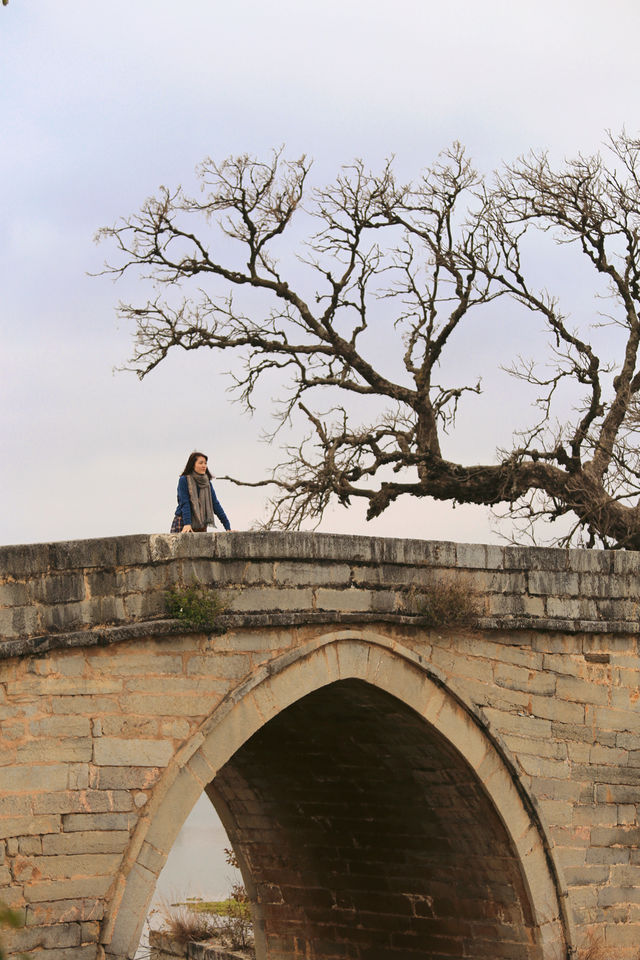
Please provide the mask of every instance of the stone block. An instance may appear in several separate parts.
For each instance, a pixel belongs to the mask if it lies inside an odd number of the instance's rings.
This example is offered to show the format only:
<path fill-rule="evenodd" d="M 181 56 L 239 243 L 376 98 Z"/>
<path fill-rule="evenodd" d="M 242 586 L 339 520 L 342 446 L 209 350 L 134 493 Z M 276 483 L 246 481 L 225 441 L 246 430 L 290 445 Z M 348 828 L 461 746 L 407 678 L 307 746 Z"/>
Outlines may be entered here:
<path fill-rule="evenodd" d="M 490 719 L 491 725 L 505 734 L 537 739 L 545 739 L 551 737 L 552 727 L 550 720 L 535 717 L 523 711 L 519 714 L 495 709 L 487 705 L 484 709 L 485 715 Z"/>
<path fill-rule="evenodd" d="M 89 567 L 109 567 L 117 564 L 117 543 L 118 537 L 95 539 L 67 541 L 50 544 L 50 564 L 53 569 L 80 569 Z"/>
<path fill-rule="evenodd" d="M 167 765 L 174 753 L 174 748 L 172 742 L 143 739 L 124 739 L 103 737 L 94 741 L 94 763 L 100 766 L 126 766 L 130 765 L 141 766 L 163 767 Z"/>
<path fill-rule="evenodd" d="M 19 746 L 16 755 L 16 762 L 25 764 L 32 763 L 42 763 L 48 761 L 56 763 L 65 762 L 77 762 L 90 761 L 92 757 L 92 744 L 89 738 L 62 738 L 58 740 L 35 740 L 29 741 Z"/>
<path fill-rule="evenodd" d="M 14 794 L 0 795 L 0 818 L 4 817 L 27 816 L 31 815 L 31 807 L 30 798 L 24 794 Z M 0 783 L 2 783 L 2 788 L 4 791 L 4 775 L 0 771 Z"/>
<path fill-rule="evenodd" d="M 483 569 L 487 569 L 487 546 L 480 544 L 456 544 L 456 558 L 457 566 L 461 568 Z M 501 566 L 502 560 L 502 552 L 499 550 L 492 555 L 494 561 L 499 559 Z"/>
<path fill-rule="evenodd" d="M 127 683 L 127 688 L 131 691 L 131 695 L 139 694 L 164 695 L 169 698 L 175 695 L 190 695 L 197 698 L 201 695 L 208 695 L 225 694 L 234 683 L 223 677 L 213 677 L 207 674 L 186 676 L 138 678 L 130 679 Z M 247 672 L 250 665 L 247 663 Z"/>
<path fill-rule="evenodd" d="M 18 849 L 20 854 L 27 856 L 40 855 L 42 852 L 42 838 L 39 836 L 25 836 L 18 839 Z"/>
<path fill-rule="evenodd" d="M 633 575 L 637 578 L 640 574 L 640 556 L 638 552 L 625 550 L 619 551 L 616 550 L 609 553 L 611 560 L 611 569 L 614 574 L 629 574 Z"/>
<path fill-rule="evenodd" d="M 0 607 L 27 606 L 29 601 L 26 583 L 16 581 L 11 581 L 0 583 Z"/>
<path fill-rule="evenodd" d="M 87 788 L 89 784 L 89 764 L 85 763 L 68 763 L 68 781 L 67 786 L 69 790 L 82 790 Z"/>
<path fill-rule="evenodd" d="M 548 571 L 563 571 L 567 569 L 568 561 L 568 554 L 566 550 L 537 547 L 508 547 L 503 548 L 503 564 L 505 569 L 537 570 Z"/>
<path fill-rule="evenodd" d="M 89 718 L 82 716 L 48 716 L 34 719 L 29 722 L 29 729 L 32 736 L 38 738 L 62 738 L 87 737 L 91 735 L 91 724 Z"/>
<path fill-rule="evenodd" d="M 519 763 L 524 772 L 534 777 L 541 777 L 560 780 L 569 778 L 570 772 L 570 768 L 566 761 L 562 760 L 556 760 L 528 755 L 521 755 L 519 758 Z"/>
<path fill-rule="evenodd" d="M 623 904 L 640 903 L 640 888 L 610 886 L 606 886 L 597 891 L 597 902 L 600 907 L 608 907 Z M 637 938 L 634 943 L 637 947 Z M 637 937 L 637 930 L 634 935 Z"/>
<path fill-rule="evenodd" d="M 433 586 L 439 578 L 441 571 L 423 567 L 412 567 L 399 564 L 359 565 L 355 564 L 351 569 L 351 582 L 352 586 L 378 589 L 384 587 L 390 588 L 419 587 Z M 348 579 L 344 585 L 348 586 Z M 324 586 L 331 586 L 325 582 Z"/>
<path fill-rule="evenodd" d="M 140 593 L 125 595 L 124 602 L 124 616 L 133 620 L 153 619 L 166 613 L 166 598 L 163 591 L 157 591 L 157 592 L 144 594 Z"/>
<path fill-rule="evenodd" d="M 610 747 L 599 744 L 590 747 L 589 761 L 594 764 L 611 764 L 617 767 L 623 767 L 629 765 L 636 765 L 628 763 L 630 756 L 627 751 L 619 748 Z"/>
<path fill-rule="evenodd" d="M 88 592 L 88 596 L 92 598 L 117 595 L 123 592 L 125 580 L 123 572 L 112 568 L 111 569 L 89 570 L 86 574 L 86 581 Z"/>
<path fill-rule="evenodd" d="M 94 722 L 94 736 L 117 737 L 129 738 L 131 737 L 159 739 L 159 722 L 157 717 L 125 716 L 108 716 Z"/>
<path fill-rule="evenodd" d="M 113 676 L 124 677 L 141 674 L 148 675 L 157 675 L 178 674 L 182 672 L 183 661 L 180 653 L 173 654 L 157 653 L 152 650 L 146 649 L 124 653 L 114 653 L 114 649 L 110 647 L 107 658 L 104 651 L 96 651 L 95 655 L 88 655 L 89 662 L 94 670 L 99 671 L 107 668 Z"/>
<path fill-rule="evenodd" d="M 53 714 L 66 716 L 72 714 L 79 715 L 100 716 L 106 714 L 120 713 L 121 708 L 116 696 L 78 695 L 67 694 L 69 695 L 53 696 L 50 701 Z"/>
<path fill-rule="evenodd" d="M 614 731 L 616 735 L 625 732 L 631 733 L 635 735 L 640 735 L 640 711 L 628 711 L 611 709 L 603 706 L 604 707 L 597 707 L 595 713 L 595 722 L 598 728 L 605 731 L 609 730 Z"/>
<path fill-rule="evenodd" d="M 22 952 L 31 951 L 41 947 L 45 952 L 45 958 L 48 960 L 52 951 L 57 953 L 59 949 L 69 948 L 69 953 L 75 957 L 76 952 L 73 948 L 78 947 L 81 943 L 81 933 L 80 924 L 73 923 L 60 923 L 49 926 L 29 927 L 25 926 L 17 935 L 14 942 L 14 948 Z"/>
<path fill-rule="evenodd" d="M 580 586 L 582 595 L 604 598 L 624 598 L 637 596 L 636 578 L 629 575 L 612 575 L 605 577 L 599 574 L 585 573 L 580 576 Z"/>
<path fill-rule="evenodd" d="M 188 720 L 183 719 L 160 720 L 160 732 L 161 736 L 181 741 L 185 739 L 190 733 L 192 728 Z"/>
<path fill-rule="evenodd" d="M 40 624 L 38 610 L 31 606 L 0 609 L 0 637 L 7 639 L 37 635 L 40 631 Z"/>
<path fill-rule="evenodd" d="M 597 599 L 597 607 L 599 619 L 607 621 L 630 621 L 635 624 L 638 618 L 638 611 L 637 602 L 623 599 L 608 599 Z"/>
<path fill-rule="evenodd" d="M 194 696 L 195 691 L 192 686 L 190 693 L 179 694 L 172 696 L 157 694 L 131 693 L 121 698 L 122 709 L 132 713 L 147 714 L 162 717 L 200 717 L 210 712 L 222 698 L 222 692 L 211 691 L 207 696 L 199 697 Z"/>
<path fill-rule="evenodd" d="M 630 853 L 629 849 L 621 847 L 617 847 L 595 846 L 588 849 L 586 853 L 586 862 L 589 864 L 604 864 L 609 866 L 613 864 L 628 864 L 630 860 Z"/>
<path fill-rule="evenodd" d="M 229 590 L 225 595 L 229 602 L 229 609 L 237 612 L 250 611 L 268 611 L 311 610 L 313 606 L 313 593 L 311 588 L 292 588 L 282 589 L 272 588 L 260 589 L 248 587 L 240 590 Z"/>
<path fill-rule="evenodd" d="M 324 588 L 319 588 L 316 592 L 316 605 L 318 610 L 328 610 L 346 612 L 361 612 L 373 610 L 373 591 L 352 588 L 343 590 Z"/>
<path fill-rule="evenodd" d="M 57 696 L 66 696 L 101 695 L 111 693 L 119 693 L 123 687 L 123 682 L 120 678 L 102 677 L 78 677 L 44 676 L 11 681 L 7 682 L 7 692 L 10 697 L 16 696 L 29 695 L 40 697 Z"/>
<path fill-rule="evenodd" d="M 636 864 L 625 864 L 617 863 L 611 866 L 610 881 L 613 885 L 628 887 L 640 888 L 640 865 Z"/>
<path fill-rule="evenodd" d="M 100 925 L 97 920 L 92 920 L 90 921 L 81 922 L 81 935 L 83 943 L 99 943 Z"/>
<path fill-rule="evenodd" d="M 638 814 L 638 808 L 636 804 L 622 804 L 617 806 L 618 815 L 617 820 L 618 824 L 632 824 L 637 822 Z"/>
<path fill-rule="evenodd" d="M 44 880 L 58 880 L 62 881 L 81 877 L 89 878 L 113 875 L 121 861 L 121 853 L 105 853 L 101 852 L 75 854 L 33 857 L 29 861 L 29 866 L 34 870 L 34 875 Z"/>
<path fill-rule="evenodd" d="M 65 604 L 83 600 L 85 596 L 85 586 L 83 573 L 78 571 L 58 573 L 49 571 L 46 577 L 30 581 L 28 588 L 30 600 L 40 604 Z"/>
<path fill-rule="evenodd" d="M 151 559 L 149 537 L 146 535 L 131 535 L 116 538 L 116 561 L 118 566 L 146 565 Z"/>
<path fill-rule="evenodd" d="M 60 793 L 51 793 L 35 794 L 32 799 L 34 813 L 81 813 L 126 812 L 134 808 L 129 790 L 84 790 L 70 790 Z"/>
<path fill-rule="evenodd" d="M 127 593 L 163 592 L 174 584 L 173 576 L 175 572 L 170 565 L 154 565 L 152 566 L 133 567 L 126 569 L 122 575 L 122 584 L 118 592 Z"/>
<path fill-rule="evenodd" d="M 577 826 L 590 826 L 599 825 L 614 826 L 618 821 L 618 808 L 616 804 L 604 802 L 597 803 L 578 805 L 573 806 L 573 823 Z"/>
<path fill-rule="evenodd" d="M 582 704 L 567 702 L 554 698 L 547 698 L 534 695 L 531 698 L 531 712 L 538 717 L 564 723 L 575 724 L 583 723 L 585 718 L 585 709 Z"/>
<path fill-rule="evenodd" d="M 488 615 L 504 617 L 543 617 L 545 613 L 545 605 L 543 597 L 533 597 L 517 594 L 494 594 L 488 597 Z"/>
<path fill-rule="evenodd" d="M 593 864 L 575 867 L 565 867 L 564 873 L 566 882 L 569 887 L 589 885 L 595 887 L 606 883 L 609 875 L 609 869 L 607 865 L 602 866 Z"/>
<path fill-rule="evenodd" d="M 633 846 L 637 847 L 640 843 L 640 826 L 634 826 L 619 825 L 610 827 L 594 827 L 591 832 L 591 842 L 593 846 L 603 846 L 610 847 L 617 845 L 629 847 Z"/>
<path fill-rule="evenodd" d="M 580 594 L 580 582 L 577 574 L 566 570 L 560 571 L 530 570 L 528 577 L 528 586 L 530 594 L 559 597 L 572 597 Z"/>
<path fill-rule="evenodd" d="M 91 772 L 91 786 L 97 790 L 103 791 L 118 790 L 147 789 L 153 786 L 157 780 L 160 773 L 159 768 L 153 768 L 137 766 L 117 767 L 94 767 Z"/>
<path fill-rule="evenodd" d="M 129 840 L 129 832 L 125 830 L 90 830 L 70 833 L 49 834 L 42 837 L 42 853 L 47 856 L 94 854 L 92 853 L 122 854 Z"/>
<path fill-rule="evenodd" d="M 62 815 L 62 829 L 67 833 L 82 831 L 128 831 L 133 828 L 137 819 L 137 813 L 122 812 L 124 813 L 74 813 Z M 40 832 L 55 832 L 52 830 Z M 69 894 L 72 898 L 76 894 Z"/>
<path fill-rule="evenodd" d="M 589 703 L 607 706 L 609 698 L 609 684 L 595 683 L 589 680 L 565 675 L 558 678 L 557 683 L 557 694 L 559 698 L 580 703 Z"/>
<path fill-rule="evenodd" d="M 136 862 L 132 868 L 130 875 L 130 890 L 127 900 L 127 915 L 120 911 L 112 933 L 110 929 L 104 932 L 111 935 L 109 947 L 110 956 L 117 957 L 129 957 L 134 955 L 138 946 L 139 936 L 138 918 L 145 915 L 155 888 L 156 876 Z"/>
<path fill-rule="evenodd" d="M 562 620 L 595 620 L 599 619 L 599 609 L 597 605 L 594 601 L 583 598 L 575 598 L 548 596 L 546 600 L 546 608 L 548 616 Z"/>
<path fill-rule="evenodd" d="M 23 791 L 36 792 L 45 789 L 49 791 L 63 790 L 67 788 L 68 778 L 68 769 L 66 765 L 58 763 L 37 765 L 33 764 L 7 767 L 2 769 L 2 790 L 8 792 L 18 792 Z"/>
<path fill-rule="evenodd" d="M 637 948 L 640 941 L 640 922 L 637 918 L 634 923 L 613 923 L 608 925 L 606 931 L 606 942 L 608 949 L 617 951 L 620 948 L 627 948 L 627 956 L 632 960 L 635 952 L 637 956 Z"/>
<path fill-rule="evenodd" d="M 104 911 L 104 905 L 102 899 L 86 898 L 71 898 L 62 900 L 37 902 L 30 903 L 26 910 L 26 926 L 35 926 L 43 924 L 62 922 L 68 922 L 101 921 Z"/>
<path fill-rule="evenodd" d="M 38 881 L 29 883 L 24 890 L 25 900 L 29 903 L 84 898 L 96 898 L 101 897 L 105 894 L 112 882 L 112 876 L 84 876 L 75 878 Z"/>
<path fill-rule="evenodd" d="M 497 663 L 494 668 L 494 676 L 496 684 L 511 689 L 535 693 L 545 696 L 551 696 L 555 693 L 556 685 L 556 677 L 552 674 L 532 670 L 514 665 Z"/>
<path fill-rule="evenodd" d="M 222 654 L 218 654 L 206 656 L 190 656 L 186 663 L 186 672 L 187 676 L 211 675 L 220 678 L 239 680 L 250 672 L 251 664 L 250 657 L 245 654 Z"/>
<path fill-rule="evenodd" d="M 547 823 L 555 825 L 570 825 L 573 821 L 573 804 L 567 800 L 551 799 L 540 799 L 539 806 L 543 813 Z"/>
<path fill-rule="evenodd" d="M 50 544 L 21 544 L 17 545 L 4 546 L 0 548 L 0 577 L 4 578 L 20 579 L 43 573 L 49 569 L 50 561 Z"/>
<path fill-rule="evenodd" d="M 348 585 L 351 577 L 351 565 L 344 563 L 326 563 L 322 564 L 305 562 L 280 561 L 275 564 L 273 569 L 275 582 L 280 586 L 324 586 L 338 584 Z"/>

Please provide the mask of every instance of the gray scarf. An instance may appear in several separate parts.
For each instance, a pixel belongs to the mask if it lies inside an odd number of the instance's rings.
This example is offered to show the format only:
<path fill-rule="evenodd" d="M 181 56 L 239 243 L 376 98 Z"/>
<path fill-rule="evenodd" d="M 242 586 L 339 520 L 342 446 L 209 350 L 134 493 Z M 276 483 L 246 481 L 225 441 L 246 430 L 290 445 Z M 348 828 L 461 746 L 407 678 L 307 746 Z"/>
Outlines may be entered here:
<path fill-rule="evenodd" d="M 215 525 L 210 482 L 206 474 L 191 473 L 187 475 L 187 482 L 192 514 L 192 525 L 194 529 L 206 530 L 207 525 Z"/>

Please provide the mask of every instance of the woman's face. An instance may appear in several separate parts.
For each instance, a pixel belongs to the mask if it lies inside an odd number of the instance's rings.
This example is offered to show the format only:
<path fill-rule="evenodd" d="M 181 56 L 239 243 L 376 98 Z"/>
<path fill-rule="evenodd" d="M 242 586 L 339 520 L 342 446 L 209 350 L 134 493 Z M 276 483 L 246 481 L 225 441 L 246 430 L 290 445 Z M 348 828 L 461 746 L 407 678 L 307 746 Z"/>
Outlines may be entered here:
<path fill-rule="evenodd" d="M 199 474 L 205 474 L 207 467 L 207 458 L 203 456 L 199 456 L 196 460 L 194 466 L 194 471 Z"/>

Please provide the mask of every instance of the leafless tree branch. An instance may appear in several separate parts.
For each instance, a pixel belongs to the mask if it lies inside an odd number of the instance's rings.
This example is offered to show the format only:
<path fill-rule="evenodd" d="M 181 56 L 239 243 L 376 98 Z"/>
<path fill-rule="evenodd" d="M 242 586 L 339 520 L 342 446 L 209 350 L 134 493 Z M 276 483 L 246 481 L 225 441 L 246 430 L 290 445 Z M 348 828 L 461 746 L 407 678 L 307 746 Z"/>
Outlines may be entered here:
<path fill-rule="evenodd" d="M 368 518 L 380 515 L 394 500 L 407 495 L 468 503 L 503 504 L 531 530 L 542 519 L 572 518 L 563 542 L 640 548 L 640 460 L 636 438 L 640 424 L 640 322 L 640 141 L 623 134 L 608 137 L 607 156 L 578 157 L 555 170 L 547 154 L 532 154 L 509 165 L 490 183 L 476 172 L 460 144 L 455 144 L 413 183 L 398 183 L 390 160 L 377 175 L 359 160 L 341 170 L 334 183 L 318 190 L 308 187 L 310 164 L 304 157 L 290 163 L 277 150 L 266 163 L 244 155 L 217 163 L 207 158 L 198 169 L 201 197 L 163 187 L 134 215 L 98 232 L 115 246 L 115 261 L 104 270 L 117 276 L 134 271 L 154 284 L 154 295 L 141 304 L 120 304 L 120 314 L 138 330 L 130 368 L 145 378 L 174 348 L 238 353 L 232 383 L 240 403 L 252 410 L 256 386 L 274 372 L 283 381 L 282 400 L 276 410 L 278 426 L 301 413 L 310 431 L 303 443 L 284 448 L 284 459 L 271 478 L 237 481 L 251 486 L 274 485 L 268 524 L 289 528 L 320 520 L 332 498 L 346 506 L 356 498 L 366 501 Z M 444 384 L 440 366 L 459 330 L 485 313 L 501 297 L 544 325 L 550 345 L 545 367 L 518 357 L 508 371 L 537 391 L 537 418 L 529 429 L 517 431 L 513 446 L 478 466 L 452 462 L 442 454 L 443 435 L 453 429 L 461 400 L 480 393 L 480 383 Z M 575 248 L 608 290 L 608 319 L 625 332 L 622 353 L 613 363 L 598 353 L 586 321 L 571 323 L 556 294 L 537 288 L 529 263 L 528 238 L 541 232 Z M 283 241 L 300 221 L 313 224 L 295 269 L 280 267 Z M 556 415 L 558 393 L 569 385 L 575 391 L 575 418 Z M 371 406 L 371 422 L 357 426 L 347 401 L 357 397 Z M 399 346 L 395 358 L 380 361 L 379 340 Z M 318 412 L 318 397 L 330 396 L 328 412 Z"/>

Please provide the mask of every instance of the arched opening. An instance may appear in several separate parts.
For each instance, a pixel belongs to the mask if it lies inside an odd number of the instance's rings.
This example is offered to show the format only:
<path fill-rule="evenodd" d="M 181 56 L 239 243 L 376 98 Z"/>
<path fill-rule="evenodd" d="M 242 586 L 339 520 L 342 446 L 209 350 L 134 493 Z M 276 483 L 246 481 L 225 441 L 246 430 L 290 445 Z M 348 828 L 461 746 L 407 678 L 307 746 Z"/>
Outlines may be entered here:
<path fill-rule="evenodd" d="M 182 824 L 204 788 L 214 803 L 239 857 L 247 885 L 256 902 L 256 944 L 258 960 L 335 960 L 396 960 L 402 955 L 431 960 L 505 957 L 509 960 L 565 960 L 571 950 L 557 873 L 542 827 L 514 770 L 483 726 L 418 655 L 377 634 L 346 631 L 319 638 L 265 665 L 230 694 L 175 757 L 158 786 L 132 838 L 128 858 L 114 888 L 101 935 L 107 958 L 133 957 L 155 881 Z"/>
<path fill-rule="evenodd" d="M 543 953 L 515 848 L 479 780 L 458 751 L 430 725 L 394 697 L 360 680 L 343 680 L 313 692 L 281 712 L 250 738 L 219 772 L 212 785 L 231 813 L 233 838 L 254 881 L 268 958 L 287 960 L 300 957 L 380 960 L 456 958 L 506 957 L 510 960 L 538 960 Z"/>

